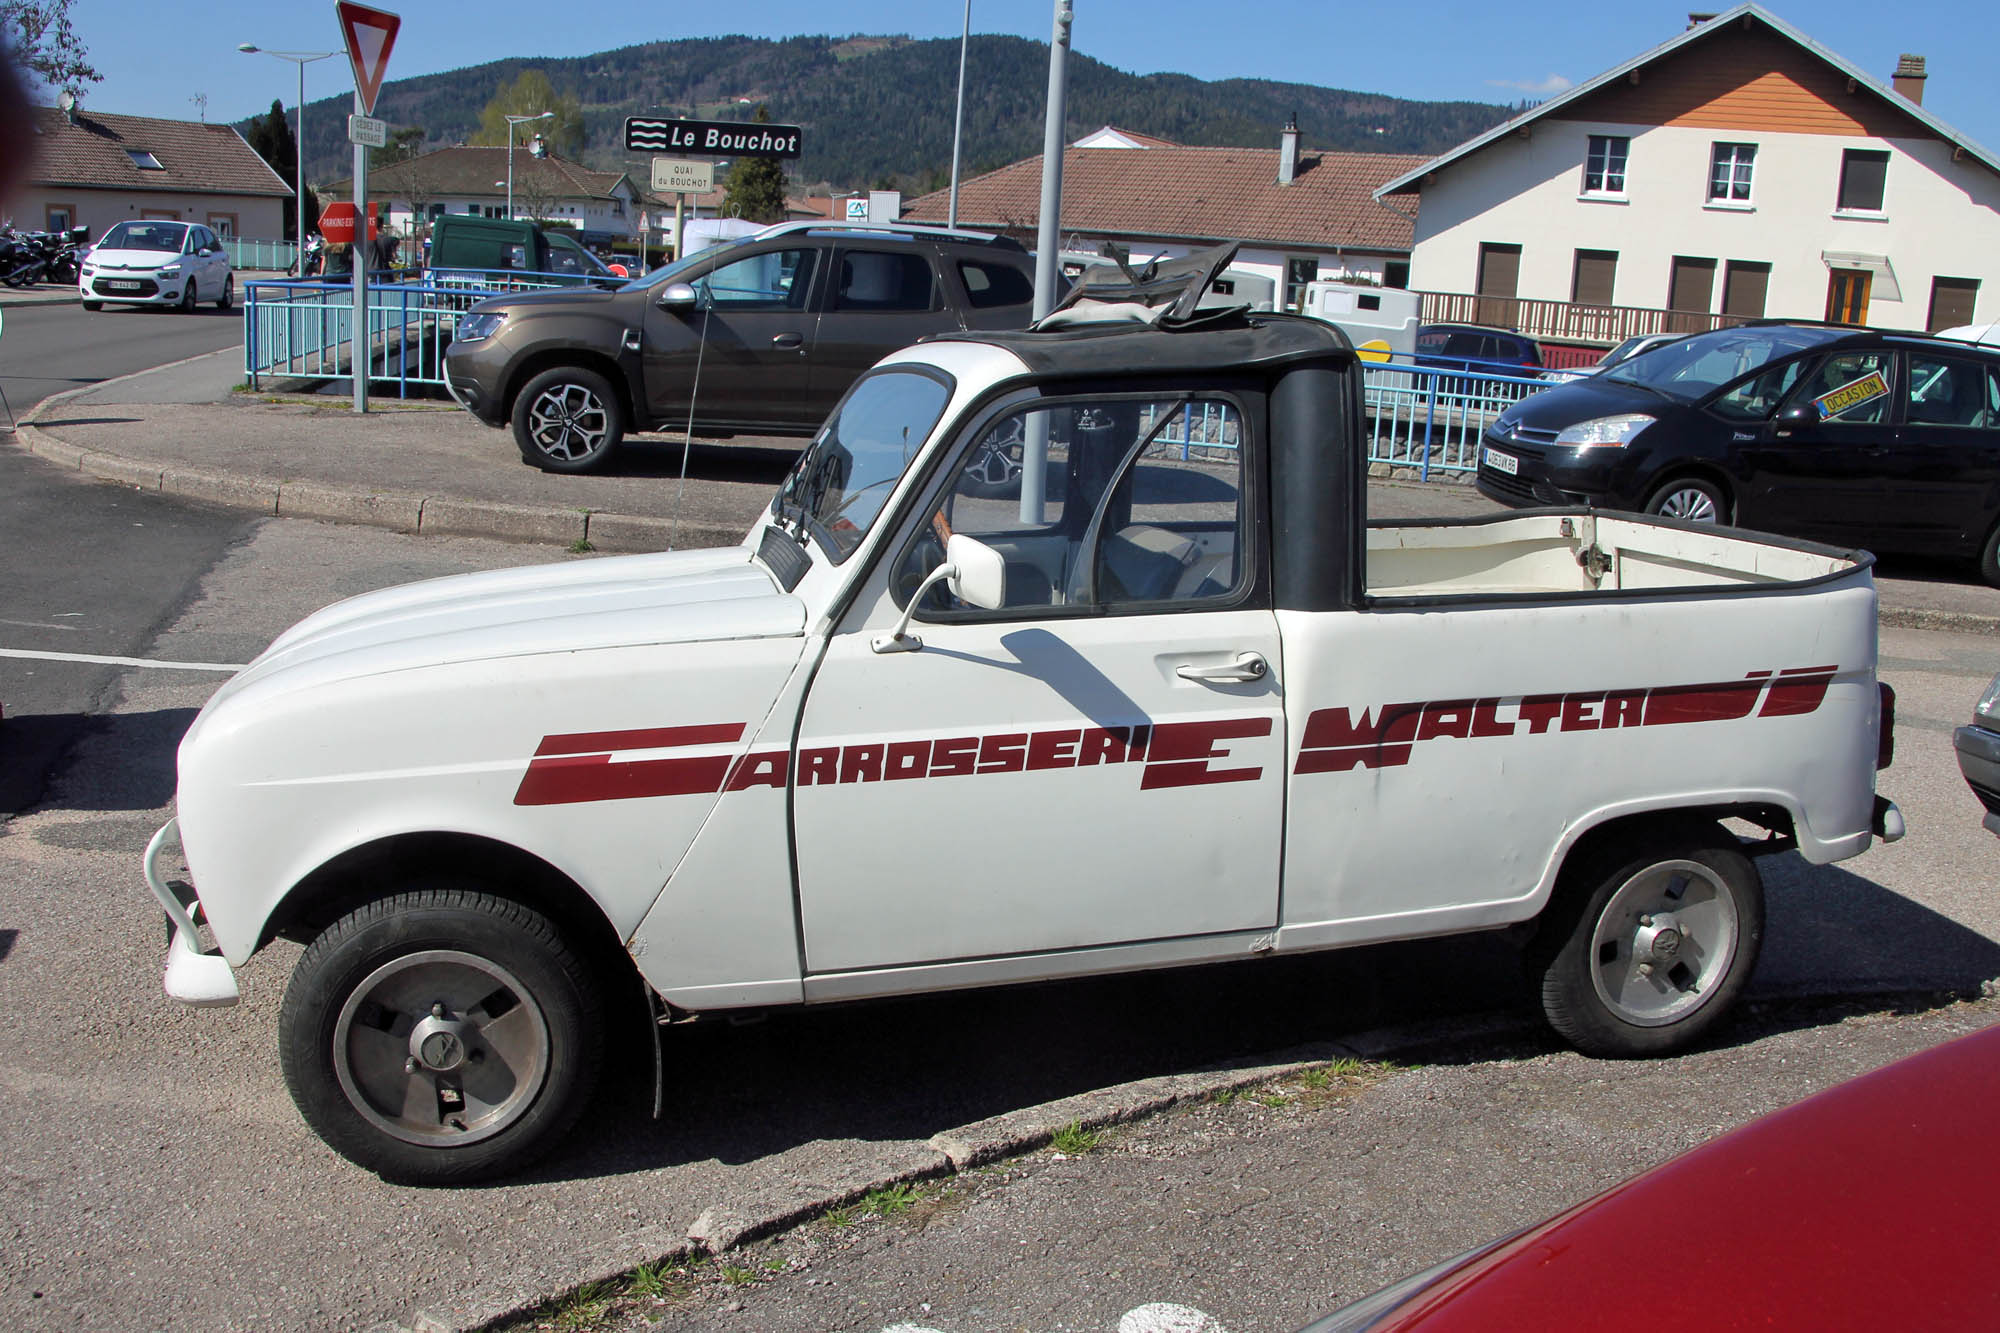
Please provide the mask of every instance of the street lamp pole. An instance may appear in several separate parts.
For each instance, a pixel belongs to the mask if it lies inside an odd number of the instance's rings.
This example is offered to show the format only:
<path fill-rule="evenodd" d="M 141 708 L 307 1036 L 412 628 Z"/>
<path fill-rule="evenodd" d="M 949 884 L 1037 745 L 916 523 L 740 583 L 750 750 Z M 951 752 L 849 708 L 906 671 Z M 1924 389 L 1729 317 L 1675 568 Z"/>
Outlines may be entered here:
<path fill-rule="evenodd" d="M 549 119 L 555 115 L 551 110 L 532 115 L 506 115 L 509 140 L 507 162 L 508 169 L 507 182 L 507 216 L 510 221 L 514 219 L 514 131 L 517 124 Z"/>
<path fill-rule="evenodd" d="M 297 151 L 295 183 L 296 263 L 303 278 L 306 228 L 307 224 L 304 205 L 303 148 L 304 73 L 306 64 L 332 57 L 336 52 L 294 52 L 266 51 L 252 43 L 241 43 L 238 48 L 240 52 L 251 54 L 261 53 L 295 63 L 298 71 L 297 130 L 295 136 L 295 146 Z"/>

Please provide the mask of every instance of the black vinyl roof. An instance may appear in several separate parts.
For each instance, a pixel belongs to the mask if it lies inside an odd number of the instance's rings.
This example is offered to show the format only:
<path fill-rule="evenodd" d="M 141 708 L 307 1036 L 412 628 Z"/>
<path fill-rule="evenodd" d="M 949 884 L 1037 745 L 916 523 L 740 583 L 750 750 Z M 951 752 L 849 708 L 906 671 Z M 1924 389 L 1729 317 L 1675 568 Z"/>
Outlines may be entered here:
<path fill-rule="evenodd" d="M 1326 322 L 1302 316 L 1228 311 L 1198 326 L 1166 329 L 1129 320 L 1067 326 L 1047 330 L 947 332 L 930 336 L 923 342 L 964 341 L 992 344 L 1016 354 L 1034 373 L 1091 376 L 1173 373 L 1216 373 L 1265 368 L 1307 360 L 1324 360 L 1344 366 L 1356 358 L 1344 332 Z"/>

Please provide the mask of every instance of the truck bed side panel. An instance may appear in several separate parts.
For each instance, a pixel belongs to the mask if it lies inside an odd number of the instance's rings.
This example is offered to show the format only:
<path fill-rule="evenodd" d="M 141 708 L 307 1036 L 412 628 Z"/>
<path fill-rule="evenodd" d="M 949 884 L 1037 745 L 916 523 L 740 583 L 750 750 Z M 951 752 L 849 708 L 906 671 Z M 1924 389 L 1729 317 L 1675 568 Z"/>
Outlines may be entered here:
<path fill-rule="evenodd" d="M 1588 599 L 1339 613 L 1282 612 L 1290 749 L 1282 943 L 1306 946 L 1479 928 L 1529 918 L 1545 903 L 1565 849 L 1592 826 L 1623 813 L 1722 804 L 1769 803 L 1792 811 L 1805 857 L 1823 863 L 1868 846 L 1877 722 L 1875 591 L 1866 569 L 1844 581 L 1747 593 Z"/>

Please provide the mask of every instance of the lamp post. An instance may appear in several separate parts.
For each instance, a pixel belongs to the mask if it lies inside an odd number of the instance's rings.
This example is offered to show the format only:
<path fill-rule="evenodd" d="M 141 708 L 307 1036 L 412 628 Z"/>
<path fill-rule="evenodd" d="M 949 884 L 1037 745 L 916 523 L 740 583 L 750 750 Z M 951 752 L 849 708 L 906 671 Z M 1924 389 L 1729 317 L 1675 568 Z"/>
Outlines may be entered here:
<path fill-rule="evenodd" d="M 266 51 L 252 43 L 241 43 L 238 48 L 240 52 L 251 54 L 265 54 L 295 63 L 298 70 L 297 128 L 295 134 L 295 145 L 297 152 L 295 183 L 296 262 L 302 275 L 307 221 L 304 208 L 303 151 L 304 70 L 307 64 L 332 57 L 336 52 L 298 52 Z"/>
<path fill-rule="evenodd" d="M 505 115 L 508 126 L 508 135 L 507 216 L 510 221 L 514 219 L 514 193 L 513 189 L 514 169 L 514 130 L 518 124 L 554 118 L 551 110 L 532 115 Z"/>

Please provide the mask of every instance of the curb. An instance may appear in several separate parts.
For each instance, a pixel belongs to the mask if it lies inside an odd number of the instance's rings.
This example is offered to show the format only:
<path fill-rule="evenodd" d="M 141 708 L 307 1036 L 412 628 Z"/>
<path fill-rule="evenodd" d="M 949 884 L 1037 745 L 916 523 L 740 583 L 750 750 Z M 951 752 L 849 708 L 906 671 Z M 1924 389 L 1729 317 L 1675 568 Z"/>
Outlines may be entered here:
<path fill-rule="evenodd" d="M 383 1323 L 365 1333 L 484 1333 L 584 1286 L 615 1281 L 642 1264 L 679 1263 L 716 1255 L 860 1200 L 873 1191 L 952 1175 L 1047 1147 L 1057 1132 L 1074 1123 L 1087 1130 L 1130 1123 L 1221 1092 L 1240 1091 L 1343 1058 L 1379 1060 L 1477 1040 L 1508 1039 L 1546 1030 L 1538 1018 L 1498 1014 L 1475 1018 L 1447 1018 L 1379 1028 L 1335 1041 L 1309 1043 L 1269 1054 L 1213 1064 L 1182 1074 L 1158 1076 L 1079 1094 L 941 1132 L 922 1143 L 883 1144 L 845 1180 L 795 1181 L 761 1198 L 740 1199 L 702 1209 L 679 1236 L 670 1228 L 652 1224 L 617 1238 L 610 1257 L 566 1289 L 549 1291 L 495 1284 L 451 1304 L 417 1310 L 406 1321 Z"/>

